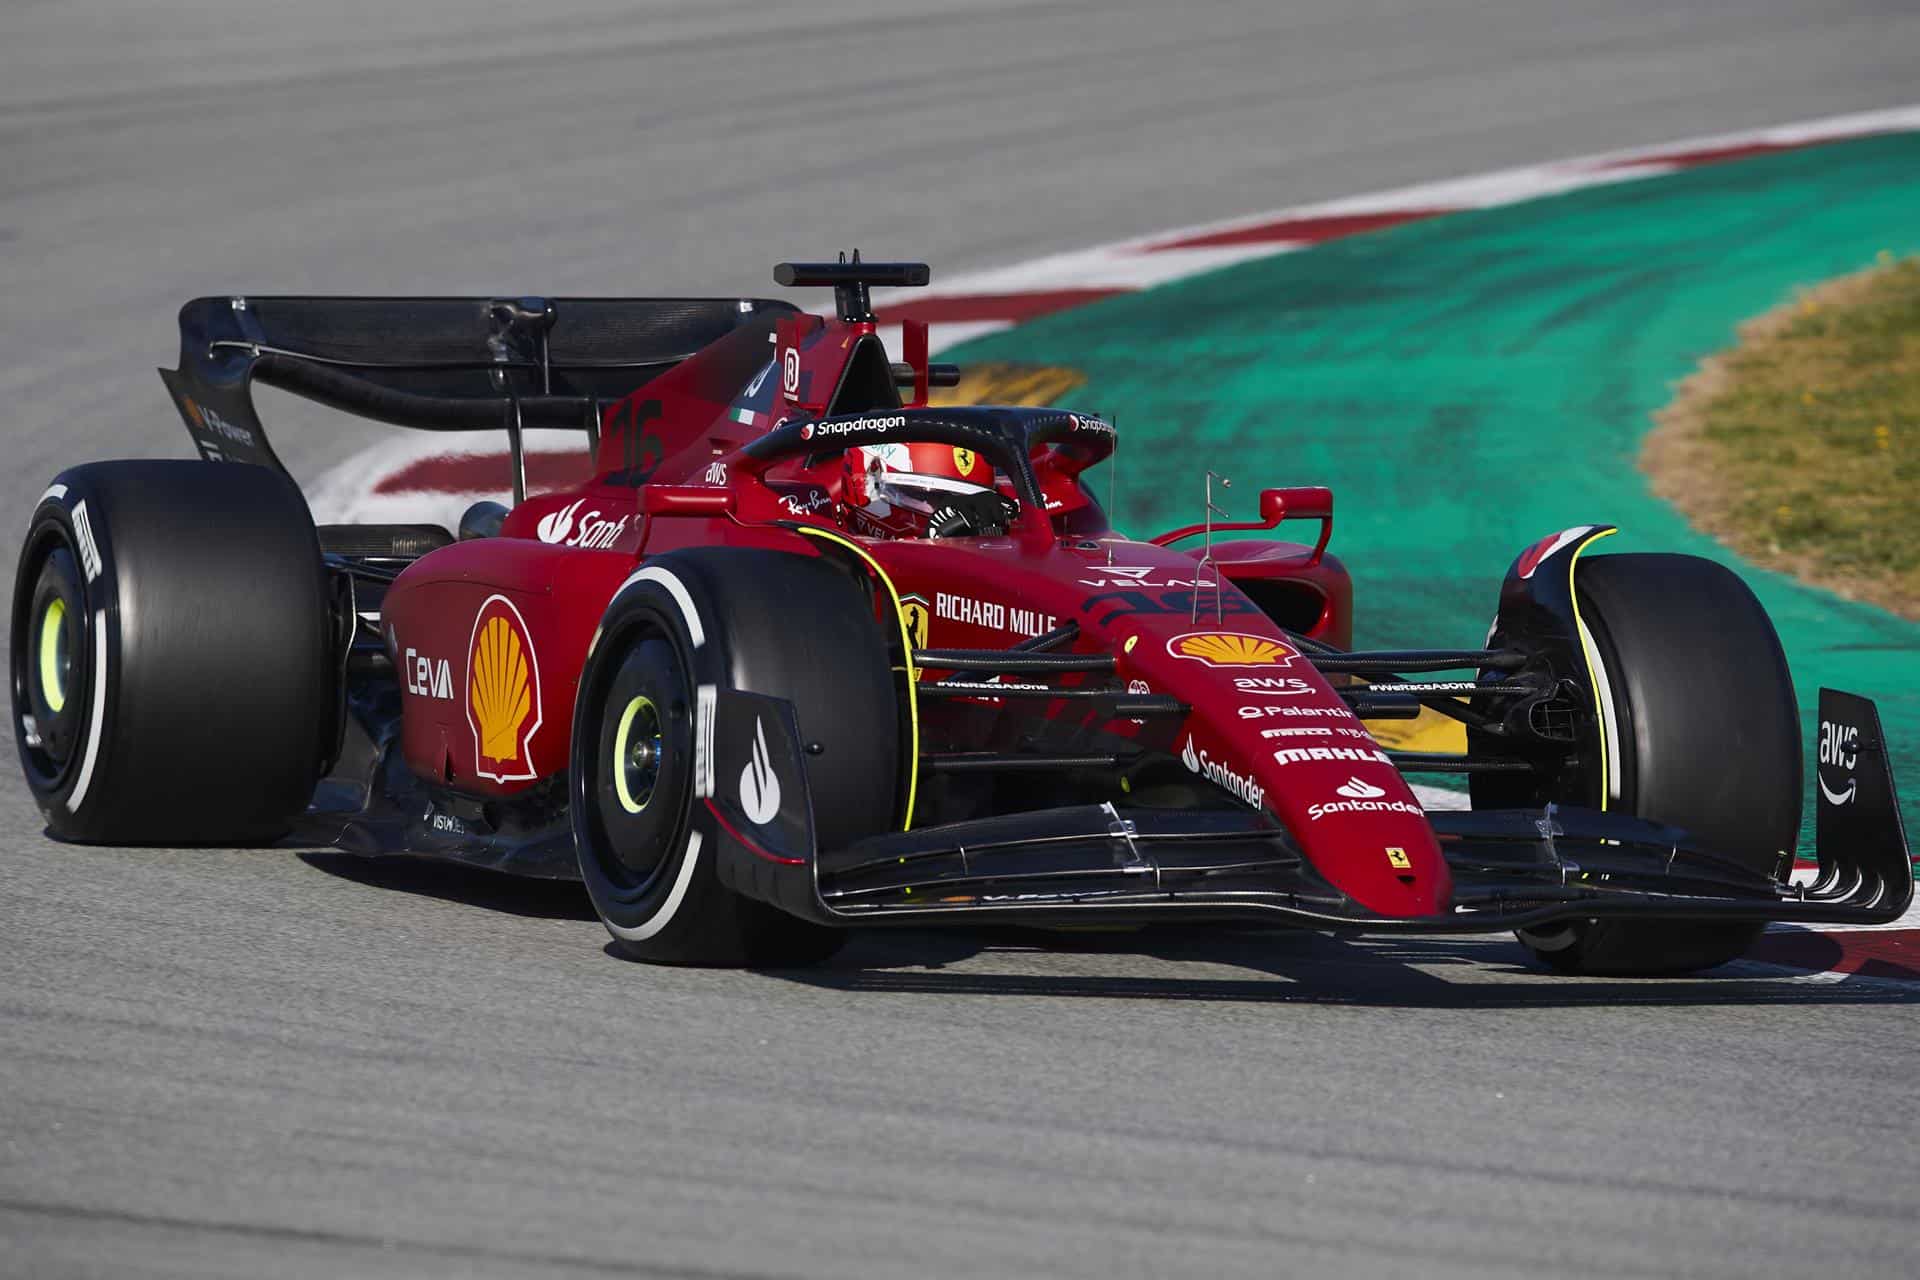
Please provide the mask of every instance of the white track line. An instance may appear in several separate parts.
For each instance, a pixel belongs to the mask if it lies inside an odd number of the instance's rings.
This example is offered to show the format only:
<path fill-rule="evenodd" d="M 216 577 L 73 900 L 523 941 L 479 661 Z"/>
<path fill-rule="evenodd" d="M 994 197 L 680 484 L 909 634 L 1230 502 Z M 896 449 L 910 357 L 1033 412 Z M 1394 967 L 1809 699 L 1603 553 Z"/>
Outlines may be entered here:
<path fill-rule="evenodd" d="M 897 304 L 981 294 L 1041 293 L 1070 288 L 1138 289 L 1301 246 L 1280 242 L 1193 249 L 1155 250 L 1154 246 L 1251 229 L 1289 220 L 1438 209 L 1452 211 L 1489 208 L 1589 187 L 1662 175 L 1686 166 L 1668 160 L 1698 152 L 1766 145 L 1792 146 L 1920 129 L 1920 104 L 1605 152 L 1440 181 L 1411 185 L 1322 202 L 1285 207 L 1171 229 L 1010 266 L 957 275 L 922 290 L 889 290 L 876 301 Z"/>

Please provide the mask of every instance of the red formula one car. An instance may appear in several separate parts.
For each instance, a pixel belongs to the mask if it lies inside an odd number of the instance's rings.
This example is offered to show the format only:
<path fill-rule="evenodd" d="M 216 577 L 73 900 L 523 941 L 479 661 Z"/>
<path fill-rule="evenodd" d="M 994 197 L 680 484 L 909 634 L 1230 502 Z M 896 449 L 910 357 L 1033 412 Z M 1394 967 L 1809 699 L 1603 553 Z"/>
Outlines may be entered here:
<path fill-rule="evenodd" d="M 228 844 L 289 839 L 370 854 L 425 854 L 540 876 L 580 876 L 611 933 L 639 958 L 692 963 L 796 963 L 829 954 L 849 926 L 1198 920 L 1368 931 L 1514 930 L 1552 967 L 1581 972 L 1684 972 L 1737 957 L 1766 920 L 1879 922 L 1899 916 L 1913 895 L 1908 853 L 1872 703 L 1822 690 L 1816 880 L 1793 881 L 1802 792 L 1798 713 L 1785 659 L 1758 601 L 1724 567 L 1677 555 L 1584 556 L 1604 525 L 1545 536 L 1507 569 L 1484 647 L 1353 653 L 1351 579 L 1327 550 L 1334 506 L 1325 488 L 1266 489 L 1256 523 L 1208 523 L 1137 542 L 1114 531 L 1085 476 L 1115 450 L 1115 430 L 1099 417 L 1047 408 L 928 406 L 929 388 L 957 375 L 928 361 L 925 327 L 908 323 L 897 363 L 877 335 L 868 286 L 925 284 L 925 266 L 856 261 L 779 267 L 781 284 L 835 288 L 835 319 L 753 299 L 200 299 L 183 308 L 181 368 L 163 373 L 202 459 L 92 463 L 62 472 L 36 507 L 18 571 L 12 631 L 13 702 L 19 754 L 53 836 L 82 842 Z M 477 503 L 459 527 L 316 526 L 268 443 L 249 396 L 256 380 L 368 417 L 422 429 L 507 431 L 518 503 Z M 578 427 L 596 463 L 592 480 L 566 492 L 524 497 L 522 429 Z M 1384 751 L 1362 723 L 1425 707 L 1466 723 L 1467 756 Z M 1467 775 L 1471 810 L 1426 812 L 1405 779 L 1424 770 Z M 1318 527 L 1311 544 L 1220 537 L 1293 520 Z"/>

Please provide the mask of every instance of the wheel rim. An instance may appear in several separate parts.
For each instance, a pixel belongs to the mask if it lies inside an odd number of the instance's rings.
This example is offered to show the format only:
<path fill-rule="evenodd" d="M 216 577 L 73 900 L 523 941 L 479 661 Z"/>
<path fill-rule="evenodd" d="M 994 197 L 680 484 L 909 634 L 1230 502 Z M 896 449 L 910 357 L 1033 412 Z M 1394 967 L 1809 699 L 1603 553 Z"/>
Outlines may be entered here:
<path fill-rule="evenodd" d="M 57 526 L 47 522 L 30 535 L 29 573 L 22 578 L 30 585 L 16 595 L 11 650 L 13 704 L 16 740 L 30 784 L 43 793 L 60 787 L 74 761 L 92 678 L 84 587 L 76 558 Z"/>
<path fill-rule="evenodd" d="M 55 714 L 63 713 L 67 700 L 67 689 L 71 674 L 72 645 L 66 624 L 68 613 L 64 599 L 56 597 L 46 603 L 39 622 L 38 675 L 41 697 L 48 709 Z"/>
<path fill-rule="evenodd" d="M 651 699 L 643 695 L 635 695 L 627 703 L 619 719 L 610 763 L 617 799 L 628 814 L 641 814 L 650 802 L 660 775 L 664 742 L 658 709 Z"/>
<path fill-rule="evenodd" d="M 592 703 L 601 709 L 598 725 L 588 731 L 584 743 L 590 757 L 575 762 L 587 784 L 588 847 L 584 851 L 622 899 L 638 900 L 651 893 L 675 850 L 683 843 L 692 800 L 693 696 L 681 655 L 671 636 L 649 619 L 601 642 L 621 657 L 608 663 L 593 680 Z"/>

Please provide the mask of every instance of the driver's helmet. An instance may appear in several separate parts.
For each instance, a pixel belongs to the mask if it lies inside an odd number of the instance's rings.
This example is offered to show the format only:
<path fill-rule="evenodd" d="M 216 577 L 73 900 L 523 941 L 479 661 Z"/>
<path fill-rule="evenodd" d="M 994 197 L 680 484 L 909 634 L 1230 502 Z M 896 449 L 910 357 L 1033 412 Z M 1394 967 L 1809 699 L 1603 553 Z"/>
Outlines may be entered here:
<path fill-rule="evenodd" d="M 1004 531 L 1006 502 L 994 491 L 995 468 L 975 451 L 961 447 L 930 443 L 890 443 L 846 449 L 845 496 L 849 517 L 855 531 L 882 537 L 918 538 Z"/>

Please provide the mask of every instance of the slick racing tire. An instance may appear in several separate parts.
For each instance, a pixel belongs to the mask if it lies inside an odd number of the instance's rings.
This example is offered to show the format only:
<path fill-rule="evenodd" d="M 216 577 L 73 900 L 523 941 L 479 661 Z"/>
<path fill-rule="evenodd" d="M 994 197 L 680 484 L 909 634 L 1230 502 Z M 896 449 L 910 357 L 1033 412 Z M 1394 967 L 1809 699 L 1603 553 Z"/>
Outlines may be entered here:
<path fill-rule="evenodd" d="M 721 834 L 717 811 L 694 791 L 699 687 L 740 690 L 791 700 L 807 750 L 804 766 L 819 848 L 831 849 L 889 829 L 894 817 L 900 761 L 898 698 L 886 643 L 865 584 L 834 561 L 765 550 L 700 547 L 650 559 L 612 599 L 583 669 L 574 719 L 570 805 L 580 871 L 591 899 L 622 953 L 651 962 L 720 966 L 794 966 L 826 959 L 842 945 L 844 932 L 802 920 L 724 885 L 717 869 Z M 720 779 L 740 776 L 736 761 L 718 762 Z"/>
<path fill-rule="evenodd" d="M 1575 585 L 1581 618 L 1591 636 L 1611 699 L 1609 808 L 1689 830 L 1707 845 L 1768 876 L 1796 846 L 1800 822 L 1802 773 L 1799 713 L 1786 657 L 1761 603 L 1735 574 L 1712 561 L 1676 554 L 1602 555 L 1578 562 Z M 1748 950 L 1764 926 L 1750 921 L 1620 919 L 1581 920 L 1518 935 L 1539 959 L 1560 972 L 1601 975 L 1664 975 L 1694 972 L 1733 961 Z"/>
<path fill-rule="evenodd" d="M 144 459 L 90 464 L 63 471 L 34 510 L 15 583 L 11 637 L 12 706 L 16 741 L 26 778 L 54 837 L 78 842 L 159 845 L 236 845 L 272 841 L 305 809 L 332 745 L 335 693 L 327 584 L 311 516 L 297 487 L 281 473 L 258 466 Z"/>

